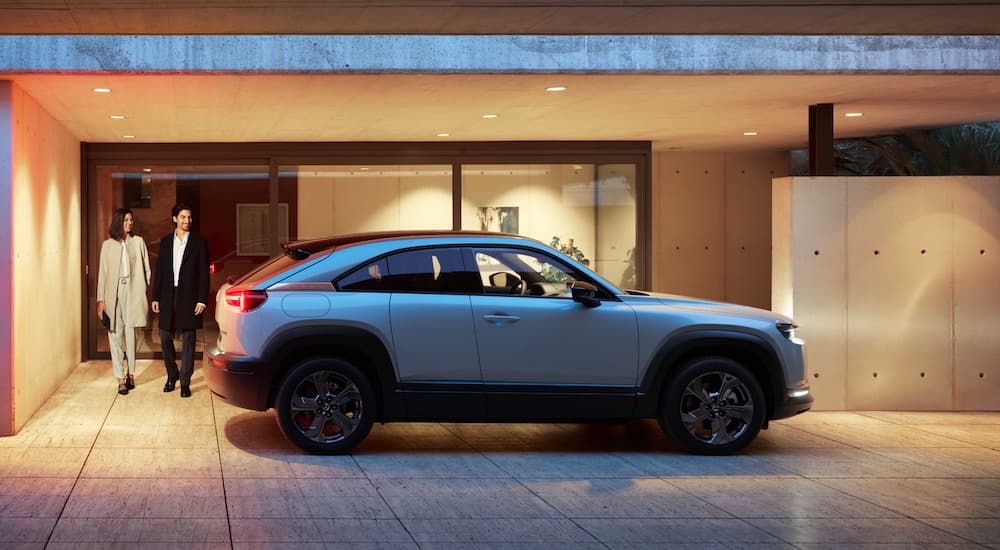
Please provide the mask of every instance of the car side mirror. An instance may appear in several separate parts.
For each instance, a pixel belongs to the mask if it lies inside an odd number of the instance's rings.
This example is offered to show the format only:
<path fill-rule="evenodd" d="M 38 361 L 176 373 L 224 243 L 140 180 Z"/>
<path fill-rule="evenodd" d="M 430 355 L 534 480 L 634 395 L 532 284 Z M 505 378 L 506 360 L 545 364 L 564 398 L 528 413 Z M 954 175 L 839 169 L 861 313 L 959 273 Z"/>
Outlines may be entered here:
<path fill-rule="evenodd" d="M 589 308 L 597 307 L 601 304 L 600 300 L 596 298 L 598 288 L 592 284 L 584 281 L 574 281 L 571 286 L 571 294 L 573 300 Z"/>

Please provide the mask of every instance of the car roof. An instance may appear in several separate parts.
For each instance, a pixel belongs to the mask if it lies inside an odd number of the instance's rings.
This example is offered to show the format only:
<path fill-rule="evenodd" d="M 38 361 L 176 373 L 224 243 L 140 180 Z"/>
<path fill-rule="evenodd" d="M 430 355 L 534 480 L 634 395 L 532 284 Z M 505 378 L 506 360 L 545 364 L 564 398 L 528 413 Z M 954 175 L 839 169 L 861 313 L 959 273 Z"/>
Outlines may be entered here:
<path fill-rule="evenodd" d="M 514 234 L 480 231 L 432 230 L 401 230 L 348 234 L 316 239 L 289 242 L 282 245 L 283 250 L 293 253 L 298 252 L 306 256 L 316 252 L 374 241 L 396 239 L 403 239 L 427 237 L 503 237 L 524 239 L 524 237 Z"/>

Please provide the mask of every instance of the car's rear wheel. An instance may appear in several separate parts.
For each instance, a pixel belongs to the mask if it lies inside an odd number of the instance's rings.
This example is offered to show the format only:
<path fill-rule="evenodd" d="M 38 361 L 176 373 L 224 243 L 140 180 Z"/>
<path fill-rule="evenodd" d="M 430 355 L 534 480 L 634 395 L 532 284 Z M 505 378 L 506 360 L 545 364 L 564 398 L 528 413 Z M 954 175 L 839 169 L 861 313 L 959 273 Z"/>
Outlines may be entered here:
<path fill-rule="evenodd" d="M 732 359 L 721 357 L 707 357 L 694 360 L 681 367 L 666 389 L 659 417 L 660 427 L 676 442 L 689 452 L 708 455 L 721 455 L 733 453 L 748 445 L 759 433 L 765 418 L 766 402 L 759 382 L 750 370 Z"/>
<path fill-rule="evenodd" d="M 347 452 L 363 440 L 372 428 L 375 412 L 375 401 L 374 392 L 368 378 L 355 366 L 343 360 L 328 358 L 308 360 L 292 368 L 281 382 L 275 401 L 278 424 L 284 434 L 292 443 L 309 452 L 320 454 L 337 454 Z"/>

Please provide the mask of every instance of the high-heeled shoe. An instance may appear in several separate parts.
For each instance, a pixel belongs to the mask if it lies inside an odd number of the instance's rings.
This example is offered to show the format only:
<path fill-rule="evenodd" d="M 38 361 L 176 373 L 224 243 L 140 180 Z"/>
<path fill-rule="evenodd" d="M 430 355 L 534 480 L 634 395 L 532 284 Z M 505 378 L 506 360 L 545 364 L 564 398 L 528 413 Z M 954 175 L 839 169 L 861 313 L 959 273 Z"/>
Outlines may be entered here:
<path fill-rule="evenodd" d="M 126 375 L 125 386 L 128 390 L 132 390 L 136 388 L 135 387 L 134 376 L 131 374 Z"/>
<path fill-rule="evenodd" d="M 129 393 L 129 389 L 128 389 L 126 384 L 124 383 L 119 383 L 118 386 L 118 393 L 121 395 L 126 395 Z"/>

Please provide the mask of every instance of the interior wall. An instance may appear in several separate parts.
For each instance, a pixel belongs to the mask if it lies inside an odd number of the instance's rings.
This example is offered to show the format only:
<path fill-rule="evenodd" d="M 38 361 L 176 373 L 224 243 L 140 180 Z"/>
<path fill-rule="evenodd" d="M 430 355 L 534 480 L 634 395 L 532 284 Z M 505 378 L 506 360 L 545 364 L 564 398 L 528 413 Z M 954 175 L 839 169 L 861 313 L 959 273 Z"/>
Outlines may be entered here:
<path fill-rule="evenodd" d="M 478 213 L 480 207 L 517 207 L 519 220 L 518 234 L 549 244 L 557 236 L 563 245 L 568 245 L 571 241 L 595 267 L 595 209 L 593 195 L 594 165 L 475 165 L 464 168 L 462 198 L 462 229 L 477 230 L 481 228 Z"/>
<path fill-rule="evenodd" d="M 771 302 L 771 179 L 788 175 L 788 154 L 781 152 L 734 153 L 695 153 L 659 152 L 653 158 L 653 290 L 749 305 L 770 309 Z"/>
<path fill-rule="evenodd" d="M 54 392 L 78 363 L 81 349 L 81 284 L 80 151 L 80 142 L 15 84 L 12 88 L 12 165 L 13 172 L 11 221 L 12 233 L 12 292 L 13 430 L 18 430 Z"/>
<path fill-rule="evenodd" d="M 606 165 L 595 193 L 595 165 L 473 165 L 465 168 L 463 178 L 462 229 L 481 230 L 480 208 L 517 208 L 517 233 L 548 243 L 557 236 L 565 246 L 571 243 L 580 249 L 595 268 L 617 284 L 621 282 L 629 266 L 628 253 L 635 245 L 634 167 L 630 165 Z M 313 238 L 335 234 L 398 229 L 451 229 L 452 175 L 448 166 L 300 166 L 296 172 L 299 183 L 298 209 L 301 213 L 297 225 L 300 238 Z"/>
<path fill-rule="evenodd" d="M 775 301 L 801 325 L 817 409 L 974 410 L 1000 410 L 996 395 L 1000 387 L 1000 342 L 994 337 L 1000 329 L 995 311 L 1000 310 L 1000 256 L 1000 177 L 935 177 L 831 178 L 786 178 L 774 181 L 775 213 Z"/>
<path fill-rule="evenodd" d="M 300 166 L 297 172 L 298 211 L 297 230 L 299 239 L 319 238 L 337 234 L 404 229 L 451 229 L 452 179 L 450 167 L 425 166 L 384 166 L 372 167 L 350 166 L 316 166 Z"/>

